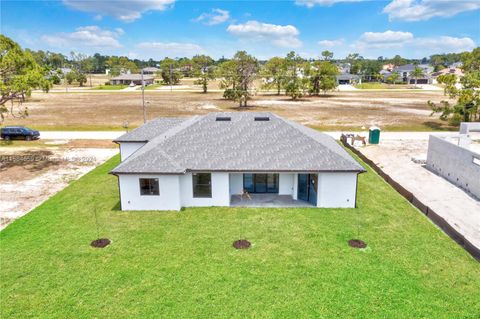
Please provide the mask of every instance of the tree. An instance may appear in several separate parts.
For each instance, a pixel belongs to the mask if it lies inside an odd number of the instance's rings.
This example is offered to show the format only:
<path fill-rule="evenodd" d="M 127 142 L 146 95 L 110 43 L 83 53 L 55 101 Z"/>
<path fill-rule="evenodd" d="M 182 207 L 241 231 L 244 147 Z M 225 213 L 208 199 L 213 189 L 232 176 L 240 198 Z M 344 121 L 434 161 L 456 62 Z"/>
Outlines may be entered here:
<path fill-rule="evenodd" d="M 243 103 L 243 107 L 247 107 L 247 102 L 251 95 L 252 86 L 258 70 L 258 60 L 244 51 L 240 51 L 235 54 L 233 59 L 236 63 L 236 71 L 238 78 L 238 82 L 237 91 L 235 95 L 235 99 L 239 102 L 239 106 L 242 107 L 242 101 Z"/>
<path fill-rule="evenodd" d="M 414 86 L 416 89 L 417 85 L 417 79 L 424 76 L 424 73 L 422 69 L 417 66 L 416 65 L 414 69 L 410 74 L 410 76 L 414 78 Z"/>
<path fill-rule="evenodd" d="M 204 55 L 195 55 L 191 61 L 193 66 L 194 74 L 198 79 L 193 84 L 202 85 L 203 93 L 207 93 L 208 82 L 215 79 L 216 76 L 215 71 L 214 61 L 211 57 Z"/>
<path fill-rule="evenodd" d="M 395 55 L 390 61 L 390 63 L 398 67 L 399 66 L 406 64 L 407 61 L 399 55 Z"/>
<path fill-rule="evenodd" d="M 314 70 L 311 75 L 310 79 L 311 83 L 311 93 L 318 95 L 321 90 L 325 96 L 329 90 L 333 90 L 338 86 L 336 77 L 339 72 L 337 66 L 332 63 L 328 61 L 319 61 L 314 64 Z"/>
<path fill-rule="evenodd" d="M 238 51 L 234 56 L 232 60 L 228 61 L 222 63 L 219 68 L 223 75 L 223 79 L 220 86 L 225 89 L 224 94 L 224 98 L 230 99 L 239 102 L 239 107 L 247 107 L 247 102 L 251 95 L 253 83 L 257 75 L 259 65 L 257 59 L 243 51 Z"/>
<path fill-rule="evenodd" d="M 305 83 L 304 76 L 305 76 L 304 61 L 300 56 L 293 51 L 292 51 L 287 54 L 285 59 L 286 71 L 286 80 L 285 87 L 286 95 L 290 96 L 294 100 L 300 98 L 304 95 L 305 87 L 306 81 Z"/>
<path fill-rule="evenodd" d="M 392 72 L 387 78 L 387 82 L 392 83 L 395 85 L 398 80 L 400 77 L 399 73 L 397 72 Z"/>
<path fill-rule="evenodd" d="M 70 85 L 74 82 L 76 81 L 77 77 L 77 72 L 73 70 L 73 71 L 68 72 L 65 77 L 66 80 L 69 85 Z"/>
<path fill-rule="evenodd" d="M 128 71 L 132 72 L 130 73 L 135 73 L 139 72 L 138 66 L 132 61 L 130 61 L 127 57 L 123 57 L 111 56 L 106 60 L 105 64 L 110 70 L 110 74 L 113 76 L 117 76 Z"/>
<path fill-rule="evenodd" d="M 41 89 L 47 92 L 51 87 L 51 82 L 46 79 L 44 70 L 35 60 L 30 53 L 23 51 L 19 45 L 8 37 L 0 34 L 0 90 L 1 94 L 0 103 L 0 116 L 2 123 L 6 114 L 10 114 L 13 116 L 28 116 L 28 110 L 22 107 L 22 103 L 30 96 L 33 89 Z M 7 102 L 11 102 L 10 108 L 7 107 Z M 15 104 L 17 104 L 17 109 L 14 110 Z"/>
<path fill-rule="evenodd" d="M 267 61 L 262 70 L 262 76 L 265 80 L 264 87 L 268 89 L 273 87 L 277 90 L 277 95 L 280 95 L 281 90 L 284 85 L 286 73 L 286 63 L 284 58 L 278 57 L 274 57 Z"/>
<path fill-rule="evenodd" d="M 178 62 L 176 60 L 166 57 L 160 64 L 162 80 L 167 85 L 175 85 L 179 83 L 183 75 L 180 71 Z"/>
<path fill-rule="evenodd" d="M 322 51 L 321 54 L 324 60 L 328 61 L 332 59 L 334 54 L 333 53 L 333 52 L 326 50 L 324 51 Z"/>
<path fill-rule="evenodd" d="M 461 88 L 456 87 L 457 80 L 455 74 L 448 74 L 442 75 L 437 78 L 438 82 L 445 85 L 444 94 L 449 96 L 452 99 L 456 99 L 456 103 L 452 105 L 447 101 L 441 101 L 438 105 L 429 100 L 428 103 L 432 110 L 432 115 L 436 113 L 440 113 L 440 119 L 448 122 L 452 125 L 457 125 L 462 121 L 467 122 L 480 120 L 480 48 L 477 48 L 472 51 L 462 54 L 462 58 L 464 75 L 460 80 Z"/>
<path fill-rule="evenodd" d="M 346 62 L 350 64 L 350 73 L 353 74 L 357 74 L 361 73 L 362 69 L 362 65 L 363 57 L 361 56 L 357 53 L 352 53 L 354 54 L 348 54 L 345 60 Z"/>

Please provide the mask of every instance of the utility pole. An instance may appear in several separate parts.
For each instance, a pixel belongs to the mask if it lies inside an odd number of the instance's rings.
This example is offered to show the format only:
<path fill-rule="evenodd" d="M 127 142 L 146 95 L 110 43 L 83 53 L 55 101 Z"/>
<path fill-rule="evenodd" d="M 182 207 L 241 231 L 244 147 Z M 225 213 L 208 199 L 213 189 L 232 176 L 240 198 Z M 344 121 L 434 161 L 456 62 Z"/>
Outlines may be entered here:
<path fill-rule="evenodd" d="M 172 64 L 169 65 L 169 69 L 170 77 L 169 75 L 170 84 L 170 88 L 171 92 L 173 91 L 172 84 L 173 80 L 172 79 L 172 68 L 173 68 Z"/>
<path fill-rule="evenodd" d="M 143 119 L 145 124 L 147 120 L 146 108 L 145 105 L 144 91 L 145 87 L 144 78 L 144 73 L 142 68 L 141 72 L 142 90 L 142 99 L 143 115 Z"/>

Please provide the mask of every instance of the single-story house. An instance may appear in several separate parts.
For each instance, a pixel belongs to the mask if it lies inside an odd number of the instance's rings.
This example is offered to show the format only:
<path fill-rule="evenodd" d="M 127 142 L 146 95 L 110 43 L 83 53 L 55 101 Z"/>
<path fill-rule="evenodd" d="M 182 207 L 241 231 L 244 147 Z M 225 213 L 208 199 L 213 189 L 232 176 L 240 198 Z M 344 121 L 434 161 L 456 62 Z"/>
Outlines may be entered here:
<path fill-rule="evenodd" d="M 416 67 L 421 68 L 424 76 L 416 78 L 417 84 L 432 84 L 432 79 L 430 75 L 433 71 L 433 67 L 426 64 L 417 64 L 419 65 L 412 64 L 408 64 L 396 67 L 391 72 L 396 72 L 400 75 L 400 79 L 405 83 L 414 84 L 416 79 L 410 75 L 415 69 Z"/>
<path fill-rule="evenodd" d="M 143 73 L 146 74 L 153 75 L 157 74 L 160 70 L 159 68 L 155 67 L 146 67 L 142 69 Z"/>
<path fill-rule="evenodd" d="M 338 85 L 339 84 L 355 84 L 359 82 L 360 78 L 358 75 L 346 73 L 342 73 L 336 76 Z"/>
<path fill-rule="evenodd" d="M 153 120 L 115 140 L 120 145 L 121 163 L 109 173 L 118 176 L 121 210 L 179 210 L 183 207 L 200 206 L 277 206 L 294 207 L 301 206 L 353 208 L 356 204 L 357 176 L 366 170 L 342 148 L 332 137 L 270 113 L 237 112 L 233 113 L 216 113 L 188 118 L 160 118 Z"/>
<path fill-rule="evenodd" d="M 138 85 L 142 85 L 142 75 L 140 74 L 121 74 L 120 76 L 114 77 L 109 82 L 113 85 L 129 85 L 133 83 L 133 84 Z M 146 85 L 153 84 L 154 82 L 154 77 L 150 75 L 143 75 L 143 80 L 145 84 Z"/>

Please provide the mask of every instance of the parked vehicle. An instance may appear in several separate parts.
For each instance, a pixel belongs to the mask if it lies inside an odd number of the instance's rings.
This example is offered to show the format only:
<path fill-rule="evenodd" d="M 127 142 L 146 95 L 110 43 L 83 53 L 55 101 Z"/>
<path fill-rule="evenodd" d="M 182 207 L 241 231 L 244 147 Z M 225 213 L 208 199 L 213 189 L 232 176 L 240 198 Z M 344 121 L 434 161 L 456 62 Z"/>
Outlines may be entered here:
<path fill-rule="evenodd" d="M 40 138 L 40 133 L 36 130 L 32 130 L 32 129 L 20 126 L 7 126 L 0 129 L 0 137 L 5 140 L 22 139 L 24 139 L 28 141 L 38 139 Z"/>

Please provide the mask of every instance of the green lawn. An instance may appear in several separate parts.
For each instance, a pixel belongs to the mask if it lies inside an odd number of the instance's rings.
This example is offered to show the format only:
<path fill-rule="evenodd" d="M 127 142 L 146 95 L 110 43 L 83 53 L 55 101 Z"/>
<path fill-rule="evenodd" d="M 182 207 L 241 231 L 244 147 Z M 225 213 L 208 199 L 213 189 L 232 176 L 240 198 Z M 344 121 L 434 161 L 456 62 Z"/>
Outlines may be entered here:
<path fill-rule="evenodd" d="M 363 83 L 354 85 L 355 88 L 360 89 L 410 89 L 411 87 L 410 85 L 404 84 L 391 84 L 379 82 L 365 82 Z"/>
<path fill-rule="evenodd" d="M 118 192 L 116 178 L 106 173 L 118 163 L 118 156 L 74 183 L 0 233 L 0 318 L 159 318 L 306 318 L 480 318 L 480 264 L 438 229 L 371 171 L 360 176 L 358 209 L 278 209 L 194 208 L 176 212 L 122 212 L 118 210 Z M 94 249 L 88 245 L 96 236 L 94 213 L 97 209 L 101 235 L 114 241 L 106 249 Z M 245 237 L 253 243 L 252 249 L 239 251 L 232 248 L 232 241 Z M 351 249 L 346 242 L 352 238 L 361 238 L 370 245 L 364 250 Z"/>
<path fill-rule="evenodd" d="M 93 90 L 120 90 L 124 89 L 128 87 L 128 85 L 102 85 L 98 86 L 91 88 Z"/>

